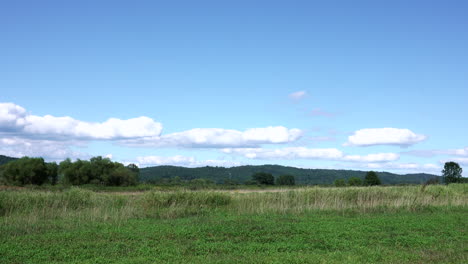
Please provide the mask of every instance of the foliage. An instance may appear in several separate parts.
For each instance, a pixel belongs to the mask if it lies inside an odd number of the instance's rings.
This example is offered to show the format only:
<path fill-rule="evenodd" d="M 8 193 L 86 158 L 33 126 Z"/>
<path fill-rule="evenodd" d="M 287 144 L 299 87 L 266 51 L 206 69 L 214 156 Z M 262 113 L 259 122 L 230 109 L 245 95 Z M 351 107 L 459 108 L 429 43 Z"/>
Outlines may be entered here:
<path fill-rule="evenodd" d="M 334 185 L 337 187 L 342 187 L 346 186 L 346 181 L 343 179 L 338 179 L 334 181 Z"/>
<path fill-rule="evenodd" d="M 272 174 L 275 178 L 281 175 L 294 175 L 296 185 L 318 185 L 333 184 L 334 180 L 339 179 L 343 179 L 347 180 L 353 177 L 364 179 L 366 171 L 339 170 L 319 169 L 305 169 L 276 165 L 270 165 L 252 166 L 240 166 L 227 168 L 223 167 L 212 167 L 208 166 L 204 167 L 190 168 L 175 166 L 164 166 L 148 167 L 140 169 L 140 181 L 145 182 L 155 183 L 178 176 L 183 180 L 189 181 L 193 179 L 202 178 L 209 179 L 218 184 L 222 184 L 227 180 L 231 180 L 240 183 L 244 183 L 250 180 L 252 175 L 257 172 L 263 172 Z M 402 175 L 385 172 L 379 172 L 379 177 L 383 184 L 389 185 L 394 184 L 421 184 L 430 179 L 439 176 L 423 173 Z"/>
<path fill-rule="evenodd" d="M 41 185 L 45 183 L 55 183 L 57 178 L 57 172 L 56 167 L 52 164 L 46 164 L 42 158 L 35 158 L 23 157 L 23 158 L 12 161 L 2 166 L 2 170 L 1 174 L 2 180 L 5 184 L 9 185 L 13 185 L 22 186 L 30 184 Z"/>
<path fill-rule="evenodd" d="M 368 171 L 364 179 L 364 185 L 369 186 L 380 185 L 381 183 L 381 182 L 376 172 L 372 171 Z"/>
<path fill-rule="evenodd" d="M 259 184 L 270 185 L 274 185 L 274 177 L 272 174 L 268 173 L 261 172 L 257 172 L 252 175 L 252 180 L 256 181 Z"/>
<path fill-rule="evenodd" d="M 462 182 L 461 181 L 462 177 L 462 169 L 457 162 L 446 162 L 442 171 L 442 176 L 444 180 L 445 184 Z"/>
<path fill-rule="evenodd" d="M 362 184 L 362 180 L 360 178 L 356 177 L 352 177 L 348 179 L 348 185 L 351 186 L 361 186 Z"/>
<path fill-rule="evenodd" d="M 138 171 L 136 166 L 126 167 L 122 164 L 117 162 L 113 162 L 109 159 L 98 156 L 92 158 L 88 161 L 78 159 L 77 161 L 73 162 L 69 159 L 62 161 L 59 166 L 59 174 L 64 176 L 63 177 L 64 182 L 72 185 L 95 184 L 100 184 L 108 186 L 123 186 L 136 185 L 138 180 Z"/>
<path fill-rule="evenodd" d="M 287 185 L 292 186 L 290 185 L 295 185 L 295 177 L 292 175 L 280 175 L 276 180 L 276 184 L 279 185 Z"/>
<path fill-rule="evenodd" d="M 2 165 L 12 161 L 17 160 L 17 158 L 10 157 L 2 155 L 0 155 L 0 165 Z"/>

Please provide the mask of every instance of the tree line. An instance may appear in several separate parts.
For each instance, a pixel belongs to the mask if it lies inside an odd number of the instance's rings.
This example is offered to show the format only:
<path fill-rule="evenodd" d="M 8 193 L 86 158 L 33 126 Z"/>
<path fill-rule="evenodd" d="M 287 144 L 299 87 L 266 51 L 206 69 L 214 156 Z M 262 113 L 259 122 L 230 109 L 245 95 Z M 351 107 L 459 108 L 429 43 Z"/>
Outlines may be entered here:
<path fill-rule="evenodd" d="M 139 169 L 134 163 L 124 167 L 123 163 L 113 162 L 108 158 L 99 157 L 94 157 L 89 160 L 79 160 L 73 161 L 66 159 L 58 164 L 55 162 L 45 162 L 43 158 L 37 158 L 25 157 L 6 163 L 0 167 L 0 184 L 19 186 L 49 184 L 54 185 L 60 182 L 65 185 L 75 185 L 92 184 L 110 186 L 123 186 L 136 185 L 138 182 Z"/>

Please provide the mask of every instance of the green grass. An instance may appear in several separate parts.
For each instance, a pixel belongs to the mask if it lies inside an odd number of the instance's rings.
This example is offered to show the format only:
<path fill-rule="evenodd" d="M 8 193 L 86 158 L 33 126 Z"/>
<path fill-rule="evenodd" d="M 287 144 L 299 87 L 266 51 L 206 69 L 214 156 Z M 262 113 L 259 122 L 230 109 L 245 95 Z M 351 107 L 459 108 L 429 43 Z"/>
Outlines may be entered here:
<path fill-rule="evenodd" d="M 309 188 L 277 193 L 236 193 L 213 191 L 183 191 L 167 192 L 151 191 L 137 194 L 99 193 L 77 188 L 61 192 L 27 191 L 0 191 L 0 263 L 468 263 L 468 184 L 446 186 L 428 186 L 424 189 L 419 186 L 354 188 Z"/>

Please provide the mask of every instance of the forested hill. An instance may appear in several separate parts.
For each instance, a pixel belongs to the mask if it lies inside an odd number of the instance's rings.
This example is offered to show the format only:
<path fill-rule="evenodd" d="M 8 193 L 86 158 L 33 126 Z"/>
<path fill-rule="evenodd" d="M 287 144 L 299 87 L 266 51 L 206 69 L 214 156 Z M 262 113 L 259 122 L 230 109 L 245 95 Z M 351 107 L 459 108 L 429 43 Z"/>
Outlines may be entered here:
<path fill-rule="evenodd" d="M 364 178 L 366 171 L 342 170 L 320 169 L 305 169 L 275 165 L 262 165 L 260 166 L 241 166 L 229 168 L 219 167 L 208 167 L 190 168 L 174 166 L 161 166 L 142 168 L 140 171 L 140 180 L 146 182 L 157 182 L 165 178 L 172 178 L 178 176 L 184 180 L 190 180 L 200 178 L 209 179 L 217 183 L 222 183 L 230 179 L 235 182 L 242 183 L 251 179 L 252 174 L 258 172 L 272 173 L 275 177 L 280 175 L 287 174 L 294 175 L 296 180 L 296 184 L 331 184 L 337 179 L 347 179 L 351 177 L 355 177 Z M 377 172 L 383 184 L 416 184 L 423 183 L 430 179 L 439 176 L 423 173 L 402 175 L 385 172 Z"/>
<path fill-rule="evenodd" d="M 18 159 L 16 158 L 10 157 L 2 155 L 0 155 L 0 165 L 2 165 L 14 160 Z"/>

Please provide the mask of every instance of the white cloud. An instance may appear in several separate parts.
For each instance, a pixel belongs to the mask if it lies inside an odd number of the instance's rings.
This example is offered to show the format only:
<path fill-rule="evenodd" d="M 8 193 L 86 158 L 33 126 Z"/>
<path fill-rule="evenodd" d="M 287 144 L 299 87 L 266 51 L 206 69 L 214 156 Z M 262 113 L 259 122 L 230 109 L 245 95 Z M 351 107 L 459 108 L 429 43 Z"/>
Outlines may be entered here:
<path fill-rule="evenodd" d="M 178 147 L 201 148 L 246 147 L 250 147 L 257 146 L 261 144 L 276 144 L 293 142 L 299 139 L 302 135 L 302 131 L 298 129 L 290 129 L 280 126 L 248 129 L 244 131 L 216 128 L 198 128 L 156 137 L 150 137 L 120 141 L 122 144 L 130 146 L 157 147 Z"/>
<path fill-rule="evenodd" d="M 227 148 L 222 150 L 224 153 L 241 155 L 247 158 L 252 159 L 314 159 L 339 159 L 343 157 L 343 153 L 338 150 L 333 148 L 321 149 L 313 149 L 302 147 L 285 147 L 287 148 L 275 149 L 253 148 Z"/>
<path fill-rule="evenodd" d="M 48 160 L 62 160 L 66 158 L 89 158 L 90 155 L 77 151 L 71 149 L 71 146 L 75 146 L 80 145 L 80 142 L 68 141 L 55 141 L 39 139 L 28 139 L 17 137 L 4 137 L 0 139 L 0 154 L 13 157 L 21 157 L 25 156 L 38 157 L 42 157 Z"/>
<path fill-rule="evenodd" d="M 376 170 L 403 170 L 409 172 L 420 172 L 437 173 L 440 171 L 441 167 L 438 165 L 430 163 L 423 164 L 415 163 L 398 163 L 389 162 L 385 163 L 366 163 L 358 164 L 357 167 Z"/>
<path fill-rule="evenodd" d="M 162 130 L 162 125 L 150 118 L 144 116 L 125 120 L 111 118 L 104 122 L 100 123 L 85 122 L 68 117 L 56 117 L 51 115 L 39 116 L 28 114 L 25 109 L 12 103 L 0 103 L 0 132 L 14 132 L 22 134 L 26 137 L 46 137 L 52 139 L 78 139 L 101 140 L 115 140 L 129 138 L 159 136 Z"/>
<path fill-rule="evenodd" d="M 364 156 L 356 155 L 348 155 L 343 158 L 343 160 L 347 161 L 362 162 L 381 162 L 394 161 L 399 159 L 399 155 L 395 153 L 378 153 L 374 154 L 369 154 Z"/>
<path fill-rule="evenodd" d="M 432 157 L 438 155 L 444 155 L 455 156 L 468 157 L 468 147 L 464 147 L 466 148 L 457 149 L 453 149 L 425 150 L 415 150 L 403 152 L 401 153 L 404 154 L 422 157 Z"/>
<path fill-rule="evenodd" d="M 299 91 L 289 94 L 289 98 L 293 100 L 298 101 L 304 98 L 307 94 L 307 92 L 305 91 Z"/>
<path fill-rule="evenodd" d="M 467 165 L 468 167 L 468 158 L 452 158 L 454 159 L 449 159 L 441 160 L 440 163 L 445 164 L 445 162 L 449 162 L 452 161 L 458 163 L 462 165 Z"/>
<path fill-rule="evenodd" d="M 354 134 L 348 137 L 348 142 L 343 145 L 348 146 L 365 146 L 384 145 L 388 145 L 409 146 L 425 140 L 427 138 L 425 135 L 417 134 L 408 129 L 388 128 L 376 128 L 372 129 L 362 129 L 354 132 Z"/>
<path fill-rule="evenodd" d="M 224 153 L 240 155 L 250 159 L 312 159 L 335 160 L 354 162 L 384 162 L 399 160 L 399 155 L 394 153 L 383 153 L 371 154 L 363 156 L 359 155 L 346 155 L 340 150 L 333 148 L 329 148 L 317 149 L 301 147 L 288 147 L 284 148 L 276 149 L 252 148 L 227 148 L 222 150 Z"/>
<path fill-rule="evenodd" d="M 136 162 L 139 166 L 143 167 L 152 166 L 168 165 L 179 166 L 194 167 L 211 166 L 216 166 L 229 167 L 242 165 L 238 162 L 231 161 L 225 160 L 206 160 L 198 161 L 193 157 L 189 157 L 178 155 L 175 156 L 166 157 L 162 156 L 149 156 L 137 157 Z"/>

